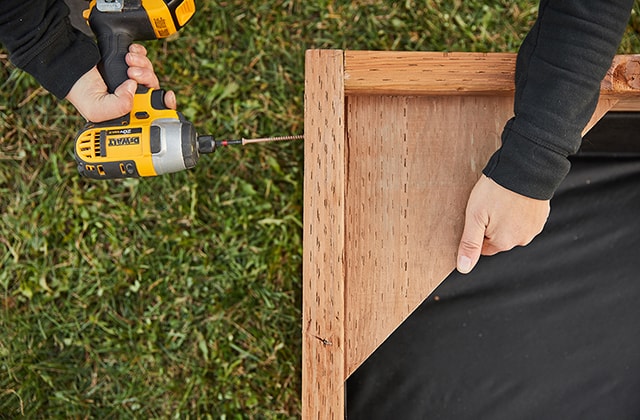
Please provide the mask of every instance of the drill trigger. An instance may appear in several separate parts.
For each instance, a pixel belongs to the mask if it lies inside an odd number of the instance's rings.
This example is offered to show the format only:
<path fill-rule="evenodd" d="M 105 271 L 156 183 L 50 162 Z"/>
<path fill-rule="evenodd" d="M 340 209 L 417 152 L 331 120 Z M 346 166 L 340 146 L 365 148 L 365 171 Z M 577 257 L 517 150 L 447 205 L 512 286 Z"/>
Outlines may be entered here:
<path fill-rule="evenodd" d="M 160 110 L 164 110 L 171 109 L 166 106 L 164 101 L 165 93 L 166 93 L 164 89 L 156 89 L 158 90 L 153 90 L 151 94 L 151 105 L 153 109 Z"/>

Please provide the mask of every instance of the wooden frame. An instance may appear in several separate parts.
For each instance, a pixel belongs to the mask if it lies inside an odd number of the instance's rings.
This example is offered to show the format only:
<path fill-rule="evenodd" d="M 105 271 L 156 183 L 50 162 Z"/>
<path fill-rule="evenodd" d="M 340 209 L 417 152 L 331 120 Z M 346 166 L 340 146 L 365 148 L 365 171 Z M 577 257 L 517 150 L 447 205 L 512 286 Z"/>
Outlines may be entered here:
<path fill-rule="evenodd" d="M 513 111 L 515 54 L 387 52 L 324 50 L 309 50 L 306 55 L 305 94 L 305 168 L 303 268 L 303 346 L 302 395 L 303 419 L 344 419 L 345 380 L 434 289 L 453 270 L 467 197 L 489 156 L 499 147 L 501 129 Z M 609 110 L 640 110 L 640 56 L 617 56 L 602 85 L 600 103 L 585 132 Z"/>

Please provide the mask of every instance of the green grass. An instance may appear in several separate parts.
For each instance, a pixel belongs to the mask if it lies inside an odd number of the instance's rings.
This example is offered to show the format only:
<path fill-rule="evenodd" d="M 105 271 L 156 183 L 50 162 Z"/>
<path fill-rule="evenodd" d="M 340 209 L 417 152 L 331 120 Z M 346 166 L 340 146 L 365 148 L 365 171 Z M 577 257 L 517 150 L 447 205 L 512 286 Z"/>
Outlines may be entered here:
<path fill-rule="evenodd" d="M 0 49 L 0 389 L 0 418 L 129 418 L 298 418 L 300 413 L 300 347 L 302 191 L 302 143 L 289 143 L 224 149 L 203 158 L 195 170 L 151 179 L 97 182 L 78 177 L 72 155 L 74 133 L 84 122 L 67 102 L 59 102 L 38 87 L 32 78 L 12 67 Z M 535 1 L 432 1 L 385 2 L 199 1 L 196 18 L 173 40 L 146 43 L 163 86 L 177 91 L 180 109 L 204 132 L 223 138 L 295 134 L 303 132 L 304 50 L 310 48 L 326 48 L 471 51 L 515 51 L 536 16 Z M 620 52 L 640 51 L 634 28 L 639 28 L 637 10 Z"/>

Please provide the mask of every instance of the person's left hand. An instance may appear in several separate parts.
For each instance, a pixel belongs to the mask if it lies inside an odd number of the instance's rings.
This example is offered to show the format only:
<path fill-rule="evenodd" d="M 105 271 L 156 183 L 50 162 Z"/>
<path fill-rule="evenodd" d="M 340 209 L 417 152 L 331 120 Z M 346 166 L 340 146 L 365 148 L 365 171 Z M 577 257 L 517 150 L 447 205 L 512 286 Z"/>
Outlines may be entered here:
<path fill-rule="evenodd" d="M 138 83 L 153 89 L 159 89 L 159 83 L 151 62 L 148 58 L 146 49 L 140 44 L 132 44 L 125 58 L 128 65 L 128 75 L 130 79 L 124 82 L 111 94 L 107 91 L 107 87 L 102 77 L 96 67 L 84 74 L 73 86 L 66 98 L 71 102 L 81 115 L 91 122 L 101 122 L 122 116 L 130 112 L 133 105 L 133 100 Z M 165 105 L 172 109 L 176 109 L 176 97 L 172 91 L 168 91 L 165 96 Z"/>

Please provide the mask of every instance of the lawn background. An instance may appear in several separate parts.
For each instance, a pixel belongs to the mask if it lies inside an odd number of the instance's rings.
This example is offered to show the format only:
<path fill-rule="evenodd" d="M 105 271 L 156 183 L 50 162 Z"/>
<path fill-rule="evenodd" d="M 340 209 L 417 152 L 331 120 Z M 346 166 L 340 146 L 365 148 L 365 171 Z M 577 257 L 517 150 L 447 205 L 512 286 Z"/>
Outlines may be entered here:
<path fill-rule="evenodd" d="M 152 179 L 99 182 L 78 177 L 72 153 L 74 134 L 84 123 L 69 102 L 55 100 L 29 76 L 11 66 L 4 49 L 0 51 L 0 418 L 215 418 L 239 419 L 298 418 L 300 413 L 300 317 L 303 148 L 300 142 L 223 149 L 202 158 L 196 169 Z M 516 51 L 537 13 L 537 2 L 527 1 L 275 1 L 249 2 L 237 1 L 199 1 L 197 14 L 178 36 L 165 41 L 145 42 L 163 87 L 177 91 L 179 108 L 202 132 L 221 138 L 299 134 L 303 132 L 304 51 L 309 48 L 445 51 Z M 638 3 L 619 52 L 640 53 Z"/>

